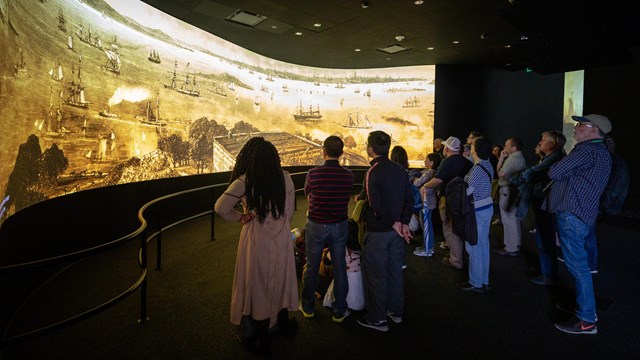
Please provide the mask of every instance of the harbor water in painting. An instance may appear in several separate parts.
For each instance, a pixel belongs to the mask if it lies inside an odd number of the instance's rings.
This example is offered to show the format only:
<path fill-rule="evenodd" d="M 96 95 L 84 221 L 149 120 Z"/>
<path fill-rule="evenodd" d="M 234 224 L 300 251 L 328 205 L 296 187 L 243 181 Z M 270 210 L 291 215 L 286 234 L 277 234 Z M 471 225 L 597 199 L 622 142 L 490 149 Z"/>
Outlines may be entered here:
<path fill-rule="evenodd" d="M 0 207 L 0 221 L 33 203 L 82 190 L 137 181 L 230 170 L 241 146 L 253 136 L 263 136 L 278 147 L 283 166 L 322 164 L 321 141 L 329 135 L 338 135 L 345 141 L 345 156 L 340 160 L 346 165 L 368 165 L 366 138 L 370 131 L 382 130 L 392 135 L 394 145 L 405 146 L 411 160 L 418 162 L 430 151 L 433 137 L 435 66 L 371 69 L 320 69 L 285 63 L 255 54 L 169 16 L 139 1 L 105 0 L 0 0 L 0 189 L 3 195 Z"/>

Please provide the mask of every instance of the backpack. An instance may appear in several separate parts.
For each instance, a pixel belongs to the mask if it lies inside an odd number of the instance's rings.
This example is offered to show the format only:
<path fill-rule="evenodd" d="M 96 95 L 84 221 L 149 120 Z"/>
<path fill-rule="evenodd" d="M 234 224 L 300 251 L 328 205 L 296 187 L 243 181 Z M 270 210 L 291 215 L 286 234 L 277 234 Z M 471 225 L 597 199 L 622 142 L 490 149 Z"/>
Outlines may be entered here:
<path fill-rule="evenodd" d="M 619 156 L 612 153 L 611 155 L 612 165 L 611 172 L 606 186 L 600 198 L 600 208 L 601 212 L 607 215 L 611 215 L 618 214 L 621 210 L 629 190 L 630 180 L 630 175 L 628 167 L 625 161 Z"/>
<path fill-rule="evenodd" d="M 474 203 L 472 194 L 467 194 L 468 185 L 463 178 L 458 176 L 448 182 L 445 188 L 445 208 L 447 216 L 451 219 L 451 223 L 452 231 L 464 241 L 468 241 L 472 246 L 477 244 L 477 232 Z"/>
<path fill-rule="evenodd" d="M 409 185 L 411 189 L 412 193 L 414 199 L 412 209 L 415 214 L 421 210 L 422 210 L 423 204 L 421 196 L 420 191 L 416 186 L 411 183 Z"/>
<path fill-rule="evenodd" d="M 464 180 L 463 178 L 458 176 L 448 182 L 445 188 L 445 207 L 448 216 L 452 218 L 461 218 L 466 216 L 470 212 L 475 212 L 472 195 L 467 195 L 468 184 Z"/>

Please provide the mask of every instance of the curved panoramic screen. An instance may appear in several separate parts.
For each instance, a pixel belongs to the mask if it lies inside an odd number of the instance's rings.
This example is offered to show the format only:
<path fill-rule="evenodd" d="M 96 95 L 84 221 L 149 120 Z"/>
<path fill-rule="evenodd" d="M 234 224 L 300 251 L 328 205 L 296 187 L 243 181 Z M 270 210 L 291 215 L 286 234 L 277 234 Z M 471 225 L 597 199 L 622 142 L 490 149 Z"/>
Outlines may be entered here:
<path fill-rule="evenodd" d="M 368 165 L 365 145 L 368 132 L 381 129 L 392 136 L 393 144 L 405 147 L 413 164 L 419 164 L 431 148 L 433 137 L 435 66 L 355 70 L 313 68 L 284 63 L 255 54 L 167 15 L 139 1 L 127 0 L 75 0 L 43 1 L 0 0 L 0 68 L 2 80 L 0 87 L 0 188 L 3 192 L 0 221 L 23 208 L 42 200 L 96 187 L 161 178 L 230 170 L 241 147 L 251 136 L 263 136 L 278 148 L 284 166 L 322 163 L 320 143 L 334 133 L 344 139 L 346 152 L 342 159 L 345 165 Z"/>

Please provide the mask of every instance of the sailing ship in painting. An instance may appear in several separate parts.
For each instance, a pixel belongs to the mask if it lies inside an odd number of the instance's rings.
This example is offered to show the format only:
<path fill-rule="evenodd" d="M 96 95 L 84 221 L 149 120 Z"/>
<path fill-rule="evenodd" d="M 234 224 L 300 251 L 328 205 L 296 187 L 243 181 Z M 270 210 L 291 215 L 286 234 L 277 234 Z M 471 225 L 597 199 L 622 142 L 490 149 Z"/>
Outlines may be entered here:
<path fill-rule="evenodd" d="M 99 116 L 107 118 L 118 118 L 118 115 L 110 112 L 110 107 L 108 107 L 101 111 L 99 111 Z M 85 120 L 85 128 L 86 126 L 86 118 Z"/>
<path fill-rule="evenodd" d="M 49 104 L 50 104 L 45 116 L 41 119 L 36 119 L 34 125 L 39 132 L 43 132 L 43 127 L 46 122 L 46 129 L 43 134 L 48 137 L 58 137 L 62 136 L 67 133 L 71 133 L 62 124 L 62 114 L 59 107 L 54 111 L 54 106 L 52 100 L 52 95 L 50 94 Z"/>
<path fill-rule="evenodd" d="M 228 86 L 227 86 L 230 91 L 235 91 L 235 81 L 234 83 L 233 81 L 229 83 Z"/>
<path fill-rule="evenodd" d="M 302 104 L 301 100 L 297 110 L 293 115 L 295 120 L 302 122 L 314 122 L 321 121 L 322 115 L 319 108 L 319 105 L 317 105 L 315 111 L 312 106 L 313 105 L 309 105 L 308 111 L 307 109 L 306 111 Z"/>
<path fill-rule="evenodd" d="M 77 81 L 73 78 L 68 82 L 66 87 L 65 89 L 67 94 L 61 93 L 62 101 L 67 105 L 87 109 L 89 104 L 85 97 L 85 88 L 82 84 L 81 71 L 81 58 L 80 58 L 78 67 L 77 76 Z M 72 66 L 72 73 L 75 74 L 74 68 Z"/>
<path fill-rule="evenodd" d="M 24 53 L 22 49 L 23 48 L 19 48 L 19 54 L 20 54 L 18 62 L 14 65 L 14 77 L 17 78 L 26 78 L 30 77 L 25 60 L 24 59 Z"/>
<path fill-rule="evenodd" d="M 104 50 L 107 57 L 106 63 L 103 67 L 104 69 L 112 72 L 118 75 L 120 74 L 121 66 L 121 62 L 119 54 L 116 47 L 109 50 Z"/>
<path fill-rule="evenodd" d="M 341 126 L 346 128 L 363 129 L 371 129 L 372 125 L 367 115 L 361 116 L 358 111 L 354 113 L 349 113 L 347 117 Z"/>
<path fill-rule="evenodd" d="M 66 20 L 63 13 L 61 9 L 60 9 L 58 13 L 58 29 L 61 31 L 66 33 L 67 29 L 66 28 Z"/>
<path fill-rule="evenodd" d="M 167 124 L 166 120 L 161 119 L 159 94 L 159 90 L 156 97 L 155 108 L 151 101 L 152 100 L 147 100 L 145 108 L 145 113 L 141 116 L 135 116 L 139 121 L 145 124 L 159 126 L 164 126 Z"/>
<path fill-rule="evenodd" d="M 192 96 L 199 97 L 200 95 L 200 87 L 199 83 L 196 79 L 195 73 L 192 78 L 189 74 L 185 74 L 185 80 L 183 81 L 178 80 L 177 68 L 178 64 L 175 60 L 173 73 L 171 79 L 171 84 L 164 84 L 165 88 L 174 90 L 180 93 Z M 187 68 L 189 65 L 187 63 Z"/>
<path fill-rule="evenodd" d="M 81 24 L 76 30 L 76 35 L 80 41 L 84 42 L 88 44 L 97 48 L 102 49 L 102 42 L 99 36 L 94 36 L 90 27 L 88 30 L 89 31 L 85 31 L 83 26 Z"/>
<path fill-rule="evenodd" d="M 208 88 L 208 92 L 214 94 L 225 97 L 227 97 L 227 93 L 224 87 L 214 82 L 212 85 L 212 87 Z"/>
<path fill-rule="evenodd" d="M 58 60 L 55 66 L 50 69 L 48 73 L 53 80 L 57 81 L 61 81 L 64 77 L 61 63 Z"/>
<path fill-rule="evenodd" d="M 160 64 L 161 62 L 160 56 L 158 51 L 154 50 L 151 50 L 148 57 L 148 60 L 155 63 Z"/>
<path fill-rule="evenodd" d="M 68 36 L 67 45 L 68 49 L 71 49 L 69 50 L 76 51 L 73 48 L 73 39 L 72 35 L 69 34 Z"/>
<path fill-rule="evenodd" d="M 415 96 L 414 96 L 405 100 L 404 105 L 401 107 L 406 108 L 411 108 L 420 107 L 421 105 L 419 99 Z"/>

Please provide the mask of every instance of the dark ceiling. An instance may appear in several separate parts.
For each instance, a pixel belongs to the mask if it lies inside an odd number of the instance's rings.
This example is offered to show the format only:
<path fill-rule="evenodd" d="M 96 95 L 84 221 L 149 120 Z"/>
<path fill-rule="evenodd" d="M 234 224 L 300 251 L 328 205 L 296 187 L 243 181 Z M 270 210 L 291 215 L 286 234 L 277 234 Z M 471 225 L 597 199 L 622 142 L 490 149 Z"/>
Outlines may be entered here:
<path fill-rule="evenodd" d="M 469 64 L 493 66 L 513 70 L 528 68 L 543 74 L 590 68 L 632 62 L 630 50 L 638 45 L 640 18 L 631 1 L 608 1 L 595 5 L 584 1 L 496 0 L 426 0 L 420 5 L 414 4 L 414 0 L 368 0 L 368 8 L 363 8 L 361 0 L 142 0 L 158 9 L 195 26 L 259 54 L 282 61 L 316 67 L 335 68 L 374 68 L 400 66 L 441 64 Z M 238 24 L 225 19 L 239 9 L 267 17 L 255 27 Z M 392 55 L 378 50 L 395 44 L 410 48 Z M 405 37 L 402 41 L 395 40 L 398 35 Z"/>

